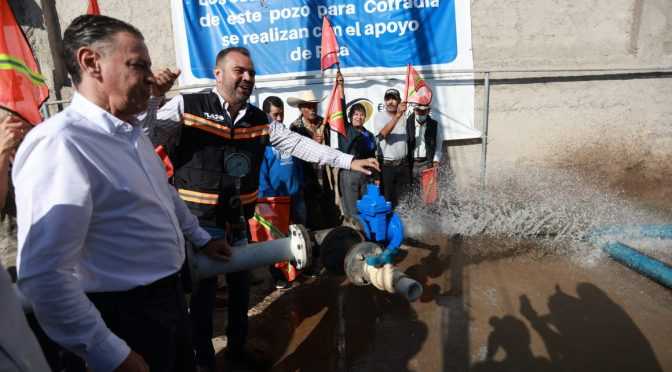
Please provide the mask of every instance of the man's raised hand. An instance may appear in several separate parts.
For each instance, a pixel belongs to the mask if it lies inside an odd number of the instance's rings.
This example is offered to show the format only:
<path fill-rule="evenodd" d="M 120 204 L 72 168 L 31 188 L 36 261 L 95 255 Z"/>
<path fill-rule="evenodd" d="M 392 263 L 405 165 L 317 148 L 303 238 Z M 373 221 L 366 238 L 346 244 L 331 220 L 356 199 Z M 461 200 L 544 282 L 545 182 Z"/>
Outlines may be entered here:
<path fill-rule="evenodd" d="M 151 96 L 160 97 L 166 94 L 174 84 L 176 80 L 179 76 L 182 71 L 178 68 L 172 70 L 167 68 L 161 69 L 154 72 L 154 82 L 151 88 Z"/>

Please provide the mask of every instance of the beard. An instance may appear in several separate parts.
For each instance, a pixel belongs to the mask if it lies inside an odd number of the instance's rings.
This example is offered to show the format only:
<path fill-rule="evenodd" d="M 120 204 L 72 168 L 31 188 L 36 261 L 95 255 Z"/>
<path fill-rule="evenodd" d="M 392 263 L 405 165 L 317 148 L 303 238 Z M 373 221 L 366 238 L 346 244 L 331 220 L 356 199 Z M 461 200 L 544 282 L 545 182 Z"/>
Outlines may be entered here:
<path fill-rule="evenodd" d="M 234 103 L 242 104 L 248 101 L 252 93 L 253 84 L 247 81 L 243 81 L 239 83 L 234 85 L 229 91 L 230 97 L 234 98 L 236 102 Z M 245 90 L 241 92 L 237 88 L 244 88 Z"/>

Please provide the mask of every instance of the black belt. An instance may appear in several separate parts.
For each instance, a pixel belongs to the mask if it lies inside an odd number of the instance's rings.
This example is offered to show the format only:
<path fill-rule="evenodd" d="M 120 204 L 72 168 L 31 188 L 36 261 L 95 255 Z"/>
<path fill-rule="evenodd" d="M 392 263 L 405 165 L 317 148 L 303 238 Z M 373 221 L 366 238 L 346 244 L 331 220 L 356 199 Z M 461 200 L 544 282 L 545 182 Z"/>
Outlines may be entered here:
<path fill-rule="evenodd" d="M 414 158 L 414 161 L 417 162 L 423 162 L 427 161 L 427 157 L 423 157 L 421 158 Z"/>
<path fill-rule="evenodd" d="M 145 285 L 138 286 L 126 291 L 98 292 L 87 293 L 87 296 L 93 300 L 96 298 L 112 297 L 117 296 L 140 296 L 164 289 L 168 288 L 175 287 L 180 277 L 180 270 L 178 272 L 157 280 L 155 282 Z"/>
<path fill-rule="evenodd" d="M 405 157 L 404 159 L 396 160 L 389 160 L 385 159 L 383 160 L 383 164 L 389 166 L 398 166 L 403 165 L 407 163 L 407 159 Z"/>

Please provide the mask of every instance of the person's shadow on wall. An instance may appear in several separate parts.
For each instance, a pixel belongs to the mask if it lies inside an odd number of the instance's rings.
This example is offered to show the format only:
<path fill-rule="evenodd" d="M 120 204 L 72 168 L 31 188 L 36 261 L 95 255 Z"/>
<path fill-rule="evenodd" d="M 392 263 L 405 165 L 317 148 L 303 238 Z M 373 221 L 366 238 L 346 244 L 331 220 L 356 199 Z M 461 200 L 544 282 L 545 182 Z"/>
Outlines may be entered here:
<path fill-rule="evenodd" d="M 540 315 L 535 311 L 526 295 L 520 296 L 521 313 L 543 340 L 551 360 L 533 356 L 530 349 L 530 339 L 529 332 L 522 321 L 513 316 L 493 317 L 490 322 L 494 329 L 490 334 L 486 361 L 474 365 L 474 370 L 482 371 L 523 370 L 527 371 L 544 370 L 571 371 L 663 371 L 648 341 L 627 313 L 607 296 L 605 292 L 592 283 L 578 283 L 577 288 L 577 297 L 566 294 L 557 284 L 554 292 L 548 299 L 549 314 Z M 500 347 L 507 353 L 503 361 L 495 361 L 494 356 Z"/>

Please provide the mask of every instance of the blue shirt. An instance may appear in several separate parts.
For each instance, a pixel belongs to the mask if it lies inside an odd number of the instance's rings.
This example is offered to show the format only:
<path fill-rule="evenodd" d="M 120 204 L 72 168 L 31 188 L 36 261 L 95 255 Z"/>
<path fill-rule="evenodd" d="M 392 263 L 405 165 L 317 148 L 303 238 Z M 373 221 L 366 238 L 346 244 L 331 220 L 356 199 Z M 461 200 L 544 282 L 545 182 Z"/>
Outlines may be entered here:
<path fill-rule="evenodd" d="M 295 195 L 304 188 L 304 184 L 301 160 L 293 156 L 288 153 L 271 146 L 266 146 L 264 159 L 261 167 L 259 189 L 259 197 L 287 196 L 291 196 Z"/>

